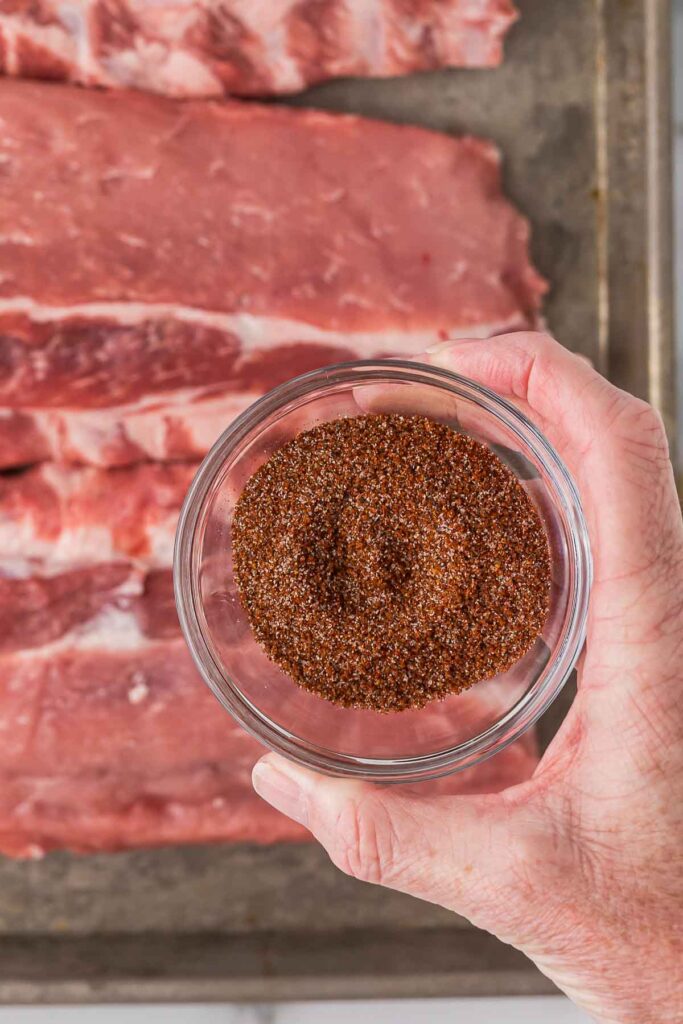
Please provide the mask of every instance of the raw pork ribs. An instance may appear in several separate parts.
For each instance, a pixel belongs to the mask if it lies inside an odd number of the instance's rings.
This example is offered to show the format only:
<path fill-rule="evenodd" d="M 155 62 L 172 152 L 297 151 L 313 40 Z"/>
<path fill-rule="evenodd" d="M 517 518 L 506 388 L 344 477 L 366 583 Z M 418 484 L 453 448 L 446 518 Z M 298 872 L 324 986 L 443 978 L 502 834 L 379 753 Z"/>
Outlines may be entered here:
<path fill-rule="evenodd" d="M 347 116 L 235 102 L 177 102 L 143 95 L 90 92 L 70 87 L 6 81 L 0 87 L 0 467 L 10 467 L 52 457 L 112 466 L 142 459 L 200 458 L 229 420 L 268 387 L 301 371 L 347 358 L 413 354 L 440 340 L 464 335 L 485 336 L 535 323 L 544 284 L 528 261 L 528 224 L 501 195 L 498 152 L 488 143 Z"/>
<path fill-rule="evenodd" d="M 262 751 L 220 707 L 198 678 L 180 633 L 174 606 L 169 565 L 178 509 L 195 468 L 192 464 L 147 464 L 119 469 L 42 466 L 0 480 L 0 852 L 15 856 L 39 856 L 46 850 L 64 847 L 81 851 L 110 850 L 154 844 L 219 840 L 271 842 L 304 838 L 304 830 L 276 813 L 254 795 L 250 782 L 251 766 Z M 533 740 L 529 737 L 486 764 L 444 783 L 450 791 L 489 792 L 529 777 L 535 765 Z M 488 690 L 492 704 L 505 696 Z"/>
<path fill-rule="evenodd" d="M 298 372 L 347 358 L 413 354 L 440 340 L 534 325 L 545 285 L 528 260 L 528 224 L 501 195 L 498 153 L 487 143 L 349 117 L 236 102 L 176 101 L 130 92 L 103 92 L 7 79 L 0 83 L 0 469 L 0 668 L 0 852 L 34 857 L 49 849 L 105 850 L 161 843 L 226 839 L 264 842 L 301 838 L 304 832 L 254 797 L 248 775 L 260 748 L 228 718 L 199 680 L 178 631 L 170 575 L 173 535 L 180 504 L 201 456 L 235 414 L 266 389 Z M 527 777 L 533 767 L 532 740 L 448 785 L 488 791 Z M 500 4 L 431 4 L 486 12 Z M 179 5 L 154 6 L 172 16 Z M 42 9 L 31 3 L 24 18 Z"/>
<path fill-rule="evenodd" d="M 0 72 L 10 75 L 74 81 L 82 84 L 137 88 L 177 97 L 198 97 L 224 94 L 256 95 L 295 92 L 312 83 L 342 75 L 400 75 L 410 71 L 454 65 L 476 67 L 496 66 L 502 58 L 502 38 L 517 15 L 511 0 L 301 0 L 68 0 L 0 0 Z"/>

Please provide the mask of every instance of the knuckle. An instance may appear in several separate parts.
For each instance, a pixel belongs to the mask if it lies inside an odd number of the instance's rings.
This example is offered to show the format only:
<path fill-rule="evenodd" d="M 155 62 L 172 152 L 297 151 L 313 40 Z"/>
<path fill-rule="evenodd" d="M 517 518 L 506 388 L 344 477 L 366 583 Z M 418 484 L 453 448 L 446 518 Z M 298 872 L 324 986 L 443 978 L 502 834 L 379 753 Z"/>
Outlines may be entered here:
<path fill-rule="evenodd" d="M 613 424 L 623 439 L 653 454 L 668 457 L 668 442 L 664 422 L 659 412 L 647 402 L 619 391 L 618 396 L 620 400 L 615 404 Z"/>
<path fill-rule="evenodd" d="M 548 333 L 541 331 L 528 331 L 513 336 L 513 346 L 529 360 L 531 366 L 534 366 L 537 373 L 541 371 L 546 372 L 553 369 L 554 359 L 560 344 Z"/>
<path fill-rule="evenodd" d="M 392 884 L 400 874 L 400 853 L 391 816 L 373 796 L 366 796 L 356 799 L 348 800 L 341 809 L 335 825 L 335 864 L 344 872 L 360 880 L 377 884 Z"/>

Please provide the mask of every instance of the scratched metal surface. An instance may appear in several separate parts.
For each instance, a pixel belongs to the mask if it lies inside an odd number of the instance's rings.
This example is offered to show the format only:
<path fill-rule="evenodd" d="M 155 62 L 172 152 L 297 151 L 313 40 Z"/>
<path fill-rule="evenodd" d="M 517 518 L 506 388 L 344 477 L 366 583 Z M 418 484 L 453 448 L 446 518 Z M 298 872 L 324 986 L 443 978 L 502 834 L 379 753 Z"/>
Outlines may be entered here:
<path fill-rule="evenodd" d="M 524 957 L 439 909 L 347 879 L 333 869 L 322 852 L 312 847 L 236 847 L 179 848 L 84 858 L 56 854 L 39 863 L 0 862 L 0 1000 L 7 1002 L 276 999 L 312 997 L 540 993 L 552 988 Z M 553 284 L 546 308 L 549 325 L 567 345 L 588 355 L 623 386 L 656 402 L 672 426 L 674 373 L 672 330 L 668 3 L 653 0 L 520 0 L 522 19 L 509 38 L 506 64 L 497 71 L 450 71 L 385 82 L 351 81 L 330 83 L 292 101 L 422 124 L 450 132 L 478 133 L 496 139 L 503 153 L 506 189 L 532 221 L 534 260 Z M 567 705 L 567 699 L 541 725 L 547 741 Z"/>

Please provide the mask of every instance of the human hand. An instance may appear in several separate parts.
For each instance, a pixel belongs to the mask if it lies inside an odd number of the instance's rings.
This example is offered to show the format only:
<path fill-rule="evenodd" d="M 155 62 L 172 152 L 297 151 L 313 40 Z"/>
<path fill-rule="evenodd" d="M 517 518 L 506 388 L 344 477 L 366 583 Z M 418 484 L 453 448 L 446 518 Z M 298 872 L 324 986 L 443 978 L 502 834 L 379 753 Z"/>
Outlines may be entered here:
<path fill-rule="evenodd" d="M 448 343 L 420 360 L 459 372 L 512 399 L 544 432 L 565 460 L 579 488 L 589 525 L 595 570 L 586 647 L 579 670 L 579 691 L 569 714 L 530 780 L 493 795 L 418 797 L 402 790 L 322 777 L 270 754 L 254 770 L 254 788 L 270 803 L 308 827 L 340 869 L 358 878 L 395 888 L 454 910 L 525 952 L 566 993 L 602 1022 L 683 1022 L 683 529 L 663 427 L 653 409 L 612 386 L 586 363 L 541 334 L 513 334 L 486 341 Z"/>

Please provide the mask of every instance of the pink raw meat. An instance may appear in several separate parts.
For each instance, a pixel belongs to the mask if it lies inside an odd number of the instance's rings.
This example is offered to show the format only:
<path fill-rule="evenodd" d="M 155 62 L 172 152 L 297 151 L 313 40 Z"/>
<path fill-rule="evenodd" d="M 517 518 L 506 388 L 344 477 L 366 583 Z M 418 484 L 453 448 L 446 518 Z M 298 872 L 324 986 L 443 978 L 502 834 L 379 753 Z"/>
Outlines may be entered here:
<path fill-rule="evenodd" d="M 109 850 L 167 843 L 223 840 L 269 842 L 305 838 L 306 832 L 273 812 L 254 795 L 249 780 L 250 767 L 263 750 L 236 725 L 198 678 L 180 633 L 174 605 L 169 561 L 175 516 L 193 465 L 145 465 L 123 470 L 73 469 L 48 465 L 3 479 L 0 499 L 0 851 L 15 856 L 37 856 L 48 849 Z M 429 785 L 428 792 L 487 792 L 528 779 L 535 765 L 534 741 L 529 736 L 491 762 L 455 778 Z M 487 702 L 493 707 L 506 696 L 490 687 L 471 707 L 464 701 L 461 713 L 480 717 Z"/>
<path fill-rule="evenodd" d="M 253 95 L 296 92 L 312 83 L 342 75 L 388 76 L 451 65 L 475 67 L 497 66 L 502 58 L 502 39 L 517 15 L 511 0 L 295 0 L 71 0 L 0 0 L 0 71 L 10 75 L 74 81 L 83 84 L 138 88 L 177 97 L 217 96 L 226 93 Z"/>
<path fill-rule="evenodd" d="M 128 93 L 109 95 L 8 80 L 0 85 L 0 467 L 56 458 L 124 468 L 71 467 L 52 463 L 0 477 L 0 851 L 27 857 L 52 848 L 91 850 L 202 840 L 271 841 L 302 838 L 305 833 L 256 800 L 248 773 L 261 748 L 237 727 L 199 680 L 179 634 L 170 573 L 173 535 L 180 504 L 196 468 L 192 462 L 146 463 L 140 460 L 197 458 L 239 410 L 267 388 L 296 373 L 339 359 L 413 353 L 436 341 L 464 334 L 484 335 L 536 323 L 544 284 L 528 260 L 528 224 L 501 196 L 497 152 L 486 143 L 346 117 L 235 103 L 179 103 Z M 486 765 L 431 787 L 439 791 L 491 791 L 527 779 L 535 764 L 534 741 L 529 737 Z M 490 686 L 463 716 L 492 712 L 505 695 Z M 0 2 L 0 13 L 50 17 L 46 6 Z"/>
<path fill-rule="evenodd" d="M 124 562 L 99 564 L 78 569 L 67 569 L 55 575 L 39 575 L 39 567 L 33 566 L 34 575 L 23 577 L 0 576 L 0 653 L 28 650 L 52 643 L 97 620 L 116 624 L 123 620 L 120 613 L 125 613 L 127 625 L 133 626 L 147 639 L 177 639 L 181 634 L 175 606 L 171 569 L 157 570 L 146 573 Z"/>
<path fill-rule="evenodd" d="M 110 623 L 93 621 L 92 630 L 38 650 L 0 657 L 0 851 L 13 856 L 37 856 L 50 849 L 65 848 L 81 851 L 109 850 L 182 842 L 223 841 L 273 842 L 307 838 L 307 832 L 269 808 L 252 792 L 250 768 L 264 750 L 233 721 L 199 680 L 181 639 L 149 643 L 136 638 L 134 649 L 118 646 Z M 489 792 L 524 781 L 532 773 L 536 761 L 527 742 L 508 748 L 499 757 L 460 776 L 422 787 L 423 792 Z"/>
<path fill-rule="evenodd" d="M 167 843 L 222 840 L 270 842 L 306 838 L 306 831 L 277 814 L 255 796 L 250 783 L 250 769 L 263 749 L 236 724 L 199 680 L 179 631 L 172 606 L 169 572 L 152 573 L 139 594 L 118 593 L 112 567 L 103 565 L 70 591 L 73 599 L 53 602 L 52 620 L 65 628 L 48 635 L 30 627 L 46 620 L 23 615 L 29 649 L 5 649 L 0 660 L 0 849 L 11 856 L 38 856 L 48 849 L 67 847 L 78 851 L 109 850 Z M 527 779 L 536 765 L 532 740 L 515 745 L 492 763 L 434 785 L 433 792 L 489 792 Z M 0 585 L 0 613 L 13 622 L 22 584 L 38 585 L 33 581 L 10 580 L 5 591 Z M 97 580 L 101 586 L 99 600 L 95 599 Z M 58 577 L 47 578 L 48 591 Z"/>
<path fill-rule="evenodd" d="M 47 575 L 100 563 L 126 561 L 146 569 L 171 567 L 176 524 L 181 505 L 197 468 L 193 463 L 144 464 L 108 471 L 87 467 L 69 467 L 46 463 L 23 472 L 0 478 L 0 573 L 8 576 Z"/>
<path fill-rule="evenodd" d="M 251 104 L 171 101 L 133 93 L 107 94 L 35 83 L 7 81 L 0 90 L 0 466 L 12 466 L 52 457 L 103 465 L 201 456 L 233 416 L 271 385 L 301 371 L 346 358 L 413 354 L 441 339 L 466 335 L 483 336 L 536 323 L 545 285 L 528 260 L 528 223 L 501 195 L 498 152 L 489 143 L 345 116 Z"/>
<path fill-rule="evenodd" d="M 271 842 L 305 837 L 305 831 L 270 809 L 252 791 L 249 771 L 262 750 L 221 708 L 197 676 L 182 639 L 155 641 L 145 638 L 130 615 L 110 609 L 54 644 L 0 658 L 0 851 L 16 856 L 34 856 L 57 846 L 84 851 L 178 842 L 221 840 Z"/>

